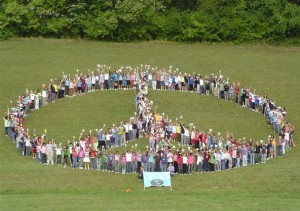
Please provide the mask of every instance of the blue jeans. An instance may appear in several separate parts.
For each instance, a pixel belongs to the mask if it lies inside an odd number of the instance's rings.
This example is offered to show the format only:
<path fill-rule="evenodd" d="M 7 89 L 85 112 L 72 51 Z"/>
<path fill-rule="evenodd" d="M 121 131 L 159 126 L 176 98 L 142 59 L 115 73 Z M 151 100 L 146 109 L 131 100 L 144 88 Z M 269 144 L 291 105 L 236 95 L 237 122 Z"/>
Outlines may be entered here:
<path fill-rule="evenodd" d="M 282 145 L 278 145 L 278 156 L 283 156 L 283 146 Z"/>
<path fill-rule="evenodd" d="M 137 129 L 133 129 L 132 133 L 133 131 L 133 135 L 132 140 L 135 140 L 136 138 Z"/>
<path fill-rule="evenodd" d="M 137 161 L 133 161 L 132 164 L 132 173 L 136 173 L 137 171 Z"/>
<path fill-rule="evenodd" d="M 91 169 L 96 169 L 97 168 L 96 165 L 96 158 L 91 158 Z"/>
<path fill-rule="evenodd" d="M 184 140 L 183 145 L 188 146 L 189 142 L 188 144 L 189 140 L 189 136 L 185 136 L 184 134 Z"/>
<path fill-rule="evenodd" d="M 119 173 L 119 161 L 115 161 L 115 172 Z"/>
<path fill-rule="evenodd" d="M 255 153 L 255 163 L 256 163 L 260 162 L 258 161 L 259 157 L 259 153 Z"/>
<path fill-rule="evenodd" d="M 161 171 L 164 172 L 166 172 L 167 168 L 167 164 L 166 163 L 162 163 L 161 167 Z"/>
<path fill-rule="evenodd" d="M 192 168 L 193 165 L 192 164 L 188 164 L 188 174 L 191 174 L 193 169 Z"/>
<path fill-rule="evenodd" d="M 77 167 L 77 157 L 72 157 L 73 162 L 72 163 L 72 167 L 73 169 Z"/>
<path fill-rule="evenodd" d="M 118 133 L 115 137 L 115 147 L 118 147 L 120 144 L 120 136 Z"/>
<path fill-rule="evenodd" d="M 237 161 L 236 166 L 238 169 L 240 166 L 240 157 L 237 157 Z"/>
<path fill-rule="evenodd" d="M 141 164 L 145 172 L 146 171 L 148 170 L 147 167 L 147 163 L 143 163 L 143 161 Z"/>
<path fill-rule="evenodd" d="M 200 163 L 202 162 L 198 163 L 197 168 L 198 173 L 202 172 L 202 163 Z"/>
<path fill-rule="evenodd" d="M 224 159 L 222 159 L 221 162 L 221 171 L 225 171 L 226 160 Z"/>
<path fill-rule="evenodd" d="M 83 157 L 79 157 L 79 168 L 83 168 Z"/>
<path fill-rule="evenodd" d="M 22 142 L 18 142 L 18 148 L 19 152 L 22 152 L 23 148 L 23 143 Z"/>
<path fill-rule="evenodd" d="M 96 158 L 97 171 L 98 169 L 100 172 L 101 168 L 101 158 Z"/>
<path fill-rule="evenodd" d="M 147 166 L 148 168 L 148 170 L 149 172 L 153 172 L 154 170 L 154 163 L 152 162 L 148 162 Z"/>
<path fill-rule="evenodd" d="M 262 153 L 261 158 L 261 162 L 264 163 L 265 163 L 266 159 L 266 153 Z"/>
<path fill-rule="evenodd" d="M 26 156 L 30 156 L 30 146 L 26 146 Z"/>
<path fill-rule="evenodd" d="M 227 101 L 228 103 L 228 99 L 229 95 L 228 91 L 225 91 L 224 94 L 226 103 Z"/>
<path fill-rule="evenodd" d="M 62 160 L 60 159 L 62 159 L 61 155 L 56 155 L 56 164 L 62 164 Z"/>
<path fill-rule="evenodd" d="M 285 150 L 286 152 L 289 147 L 289 143 L 290 145 L 289 140 L 285 140 Z"/>
<path fill-rule="evenodd" d="M 243 155 L 242 158 L 242 160 L 243 166 L 247 166 L 247 155 Z"/>
<path fill-rule="evenodd" d="M 203 170 L 205 171 L 209 171 L 209 163 L 206 161 L 204 161 L 203 164 Z"/>
<path fill-rule="evenodd" d="M 183 173 L 183 167 L 182 169 L 183 165 L 182 164 L 178 164 L 178 173 L 181 174 Z"/>
<path fill-rule="evenodd" d="M 38 163 L 39 161 L 41 164 L 42 159 L 41 156 L 41 152 L 37 152 L 37 153 L 36 157 Z"/>
<path fill-rule="evenodd" d="M 56 99 L 56 93 L 51 93 L 51 99 L 50 97 L 51 102 L 55 101 Z"/>
<path fill-rule="evenodd" d="M 233 168 L 236 167 L 237 159 L 236 158 L 232 158 L 232 166 Z"/>
<path fill-rule="evenodd" d="M 126 173 L 131 173 L 131 162 L 126 162 Z"/>
<path fill-rule="evenodd" d="M 254 156 L 255 158 L 255 153 L 251 152 L 253 153 L 250 153 L 250 164 L 253 165 L 255 164 L 255 160 Z"/>

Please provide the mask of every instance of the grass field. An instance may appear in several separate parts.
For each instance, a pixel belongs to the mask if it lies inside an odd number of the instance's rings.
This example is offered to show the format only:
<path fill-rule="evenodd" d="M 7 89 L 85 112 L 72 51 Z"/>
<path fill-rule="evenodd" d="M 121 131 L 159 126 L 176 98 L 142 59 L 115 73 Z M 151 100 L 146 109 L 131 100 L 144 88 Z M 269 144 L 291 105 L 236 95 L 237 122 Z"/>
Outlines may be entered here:
<path fill-rule="evenodd" d="M 103 172 L 74 170 L 60 167 L 39 165 L 30 158 L 25 158 L 18 153 L 14 144 L 1 133 L 0 139 L 0 210 L 83 210 L 200 210 L 300 210 L 300 168 L 299 159 L 300 151 L 298 146 L 289 151 L 284 158 L 276 158 L 263 165 L 259 165 L 211 174 L 183 176 L 176 176 L 172 181 L 173 189 L 172 193 L 168 188 L 150 188 L 144 191 L 142 182 L 138 181 L 135 175 L 119 175 Z M 49 83 L 50 78 L 60 77 L 62 72 L 74 74 L 76 69 L 86 72 L 95 69 L 97 63 L 110 65 L 114 68 L 124 65 L 138 66 L 142 63 L 160 67 L 176 66 L 183 72 L 199 72 L 203 74 L 217 73 L 221 69 L 224 75 L 234 81 L 240 81 L 242 86 L 253 87 L 261 94 L 267 93 L 279 105 L 286 107 L 288 120 L 292 122 L 296 129 L 294 138 L 297 143 L 300 138 L 298 131 L 300 127 L 299 108 L 300 104 L 299 71 L 300 48 L 251 45 L 239 46 L 223 45 L 183 44 L 160 42 L 135 43 L 129 44 L 91 42 L 76 40 L 17 39 L 9 41 L 0 42 L 0 110 L 3 115 L 8 105 L 27 89 L 39 89 L 43 83 Z M 91 129 L 126 120 L 134 113 L 133 91 L 100 91 L 84 96 L 61 100 L 37 111 L 32 111 L 25 121 L 27 127 L 41 131 L 47 127 L 49 137 L 63 143 L 80 133 L 82 128 Z M 244 109 L 232 103 L 227 104 L 216 98 L 187 93 L 150 92 L 149 97 L 158 107 L 158 112 L 166 112 L 172 120 L 182 114 L 186 123 L 193 122 L 201 131 L 211 128 L 224 134 L 230 129 L 237 137 L 251 137 L 256 140 L 265 139 L 272 131 L 260 115 Z M 138 145 L 143 147 L 145 140 L 138 140 Z M 124 192 L 129 186 L 132 190 L 131 194 Z"/>

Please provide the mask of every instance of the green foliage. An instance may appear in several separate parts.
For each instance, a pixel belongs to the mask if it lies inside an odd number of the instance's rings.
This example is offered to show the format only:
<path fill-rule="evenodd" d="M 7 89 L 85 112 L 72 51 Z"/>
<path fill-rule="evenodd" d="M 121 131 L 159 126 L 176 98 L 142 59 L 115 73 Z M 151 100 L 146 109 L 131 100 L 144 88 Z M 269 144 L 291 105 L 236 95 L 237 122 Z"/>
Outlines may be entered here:
<path fill-rule="evenodd" d="M 253 42 L 257 41 L 279 43 L 290 39 L 296 41 L 300 39 L 300 8 L 296 1 L 280 0 L 200 0 L 167 0 L 163 1 L 155 0 L 78 0 L 74 1 L 60 0 L 50 0 L 46 1 L 40 0 L 25 1 L 17 0 L 5 0 L 0 9 L 0 39 L 6 39 L 13 36 L 30 36 L 83 38 L 100 40 L 127 41 L 161 39 L 188 42 L 221 42 L 232 41 L 237 43 L 244 42 Z"/>

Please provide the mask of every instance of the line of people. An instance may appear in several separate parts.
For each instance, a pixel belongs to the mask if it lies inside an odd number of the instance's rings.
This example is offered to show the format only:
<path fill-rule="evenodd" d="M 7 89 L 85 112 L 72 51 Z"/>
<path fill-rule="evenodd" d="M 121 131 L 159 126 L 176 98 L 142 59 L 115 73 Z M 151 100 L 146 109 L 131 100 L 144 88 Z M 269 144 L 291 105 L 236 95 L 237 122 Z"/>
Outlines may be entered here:
<path fill-rule="evenodd" d="M 42 91 L 31 92 L 26 91 L 25 95 L 20 97 L 16 105 L 10 107 L 4 116 L 4 124 L 5 134 L 14 140 L 18 149 L 26 156 L 31 155 L 39 161 L 37 162 L 54 165 L 53 158 L 55 154 L 55 164 L 66 166 L 68 162 L 73 168 L 103 170 L 120 172 L 120 165 L 123 172 L 128 173 L 137 172 L 141 165 L 145 171 L 165 171 L 171 168 L 176 173 L 182 174 L 196 172 L 223 170 L 258 163 L 265 163 L 267 159 L 282 156 L 291 147 L 295 146 L 292 136 L 295 128 L 285 120 L 286 113 L 284 108 L 275 106 L 275 102 L 264 96 L 255 95 L 255 90 L 240 88 L 240 82 L 229 84 L 229 79 L 224 80 L 221 74 L 203 77 L 199 74 L 184 74 L 181 78 L 181 73 L 176 70 L 172 72 L 172 66 L 169 70 L 151 71 L 150 66 L 146 66 L 139 72 L 129 67 L 121 68 L 113 73 L 109 67 L 97 65 L 97 74 L 93 72 L 86 75 L 75 73 L 76 83 L 70 86 L 69 78 L 65 74 L 58 84 L 52 80 L 48 87 L 44 85 Z M 34 130 L 33 138 L 30 137 L 29 129 L 25 130 L 23 122 L 30 109 L 37 109 L 41 106 L 65 96 L 72 96 L 76 93 L 80 94 L 94 91 L 98 89 L 129 89 L 131 88 L 137 89 L 137 94 L 135 100 L 135 105 L 136 114 L 126 122 L 114 125 L 110 128 L 101 128 L 92 135 L 91 131 L 81 137 L 78 141 L 74 140 L 63 147 L 61 143 L 56 145 L 52 140 L 46 143 L 47 130 L 39 137 Z M 215 134 L 211 129 L 207 133 L 197 130 L 195 126 L 191 124 L 187 126 L 183 123 L 181 118 L 174 123 L 165 115 L 151 112 L 154 103 L 147 98 L 148 88 L 155 90 L 184 91 L 196 92 L 202 94 L 210 94 L 223 99 L 227 102 L 232 100 L 241 105 L 263 114 L 267 119 L 269 123 L 274 125 L 274 130 L 278 136 L 278 143 L 274 137 L 270 135 L 267 140 L 255 143 L 251 140 L 238 140 L 234 138 L 232 133 L 228 133 L 225 140 L 220 134 Z M 106 150 L 124 145 L 131 141 L 144 136 L 148 136 L 148 146 L 144 153 L 129 150 L 120 156 L 119 153 L 112 153 Z M 127 74 L 128 83 L 116 83 L 120 77 Z M 78 79 L 82 83 L 79 87 Z M 184 151 L 187 146 L 189 151 Z M 81 85 L 87 82 L 87 85 Z"/>

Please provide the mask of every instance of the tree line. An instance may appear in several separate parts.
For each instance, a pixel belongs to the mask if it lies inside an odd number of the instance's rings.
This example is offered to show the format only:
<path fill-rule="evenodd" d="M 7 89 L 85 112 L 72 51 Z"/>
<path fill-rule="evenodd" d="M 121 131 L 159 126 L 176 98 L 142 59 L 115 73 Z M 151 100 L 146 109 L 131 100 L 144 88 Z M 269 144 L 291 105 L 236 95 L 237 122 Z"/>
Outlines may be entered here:
<path fill-rule="evenodd" d="M 260 41 L 273 43 L 293 40 L 300 44 L 300 0 L 46 0 L 5 0 L 0 6 L 0 39 L 6 39 L 13 37 L 80 38 L 97 40 L 118 41 L 157 40 L 155 39 L 185 42 L 235 42 L 239 43 Z"/>

